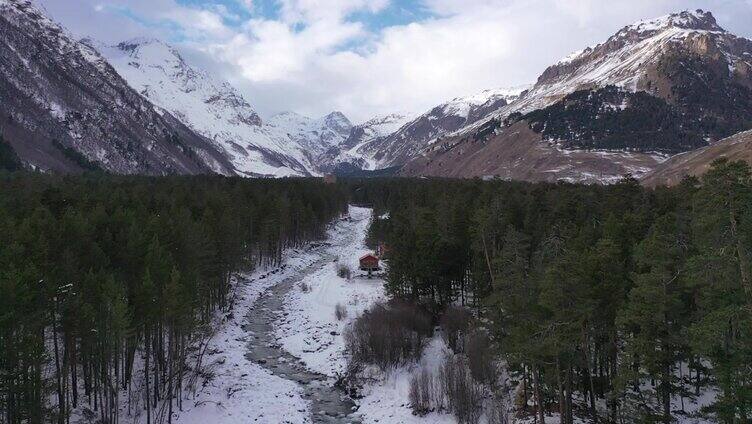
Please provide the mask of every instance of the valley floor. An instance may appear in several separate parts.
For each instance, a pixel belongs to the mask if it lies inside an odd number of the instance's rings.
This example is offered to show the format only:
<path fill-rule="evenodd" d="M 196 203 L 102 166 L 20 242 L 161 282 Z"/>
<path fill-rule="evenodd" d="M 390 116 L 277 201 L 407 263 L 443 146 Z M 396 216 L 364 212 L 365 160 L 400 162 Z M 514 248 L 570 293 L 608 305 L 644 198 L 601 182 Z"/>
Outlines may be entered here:
<path fill-rule="evenodd" d="M 357 272 L 358 257 L 369 251 L 364 242 L 371 215 L 371 209 L 351 207 L 349 215 L 331 226 L 325 243 L 302 250 L 289 250 L 283 266 L 273 270 L 258 271 L 240 278 L 236 285 L 237 292 L 233 312 L 221 318 L 217 332 L 208 345 L 203 362 L 211 371 L 212 377 L 205 380 L 194 397 L 184 402 L 184 410 L 174 416 L 173 422 L 180 424 L 209 423 L 307 423 L 311 422 L 418 423 L 454 423 L 454 419 L 448 415 L 432 414 L 426 417 L 415 417 L 407 404 L 411 368 L 397 369 L 366 386 L 362 397 L 355 406 L 337 390 L 332 388 L 346 366 L 343 332 L 349 323 L 372 304 L 385 298 L 383 280 L 377 278 L 369 279 Z M 430 343 L 423 362 L 438 362 L 444 347 L 439 337 Z M 350 281 L 337 275 L 337 268 L 346 264 L 354 273 Z M 334 311 L 338 305 L 346 311 L 346 316 L 338 320 Z M 336 414 L 346 406 L 353 411 L 349 414 Z M 269 334 L 262 334 L 263 328 L 272 328 Z"/>
<path fill-rule="evenodd" d="M 436 373 L 448 348 L 437 334 L 427 345 L 420 363 L 391 370 L 384 375 L 374 375 L 363 388 L 360 399 L 353 401 L 334 385 L 347 368 L 344 334 L 350 323 L 373 304 L 386 299 L 384 280 L 377 278 L 369 279 L 357 270 L 359 257 L 370 251 L 364 244 L 371 216 L 371 209 L 350 207 L 349 214 L 330 225 L 326 241 L 303 248 L 287 250 L 282 266 L 272 269 L 261 269 L 235 278 L 232 312 L 217 315 L 213 324 L 214 332 L 199 356 L 196 391 L 183 401 L 182 410 L 173 413 L 172 422 L 178 424 L 234 424 L 257 423 L 276 424 L 335 423 L 452 424 L 458 421 L 450 414 L 433 412 L 423 417 L 413 416 L 408 399 L 411 375 L 423 368 Z M 685 398 L 686 406 L 676 398 L 673 405 L 690 413 L 712 400 L 712 391 L 695 399 Z M 121 411 L 121 422 L 146 423 L 142 404 Z M 349 279 L 338 277 L 338 269 L 344 266 L 352 270 L 353 276 Z M 83 410 L 77 410 L 71 422 L 89 422 Z M 707 422 L 680 415 L 678 422 L 696 424 Z M 557 415 L 546 416 L 546 422 L 560 422 Z M 532 422 L 532 417 L 515 420 L 521 423 Z M 142 383 L 136 382 L 133 389 L 138 392 Z M 335 308 L 345 311 L 337 318 Z"/>

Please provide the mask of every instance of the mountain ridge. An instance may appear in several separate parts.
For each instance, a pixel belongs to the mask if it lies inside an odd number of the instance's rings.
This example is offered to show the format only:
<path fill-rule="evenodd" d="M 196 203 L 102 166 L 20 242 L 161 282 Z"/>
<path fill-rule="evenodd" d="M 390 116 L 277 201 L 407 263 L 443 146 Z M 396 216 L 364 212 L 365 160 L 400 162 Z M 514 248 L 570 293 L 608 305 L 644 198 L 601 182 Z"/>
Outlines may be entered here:
<path fill-rule="evenodd" d="M 626 25 L 603 42 L 575 52 L 546 68 L 532 86 L 487 90 L 470 96 L 454 98 L 420 114 L 388 113 L 354 125 L 342 112 L 334 111 L 314 119 L 289 111 L 263 119 L 244 95 L 227 82 L 186 61 L 178 48 L 155 38 L 142 37 L 107 46 L 90 39 L 77 41 L 27 0 L 0 0 L 0 49 L 8 60 L 0 68 L 0 99 L 7 105 L 5 122 L 0 131 L 6 146 L 26 167 L 55 172 L 76 172 L 97 168 L 116 173 L 172 174 L 209 172 L 250 177 L 314 176 L 329 173 L 354 175 L 358 172 L 402 169 L 402 175 L 515 178 L 552 181 L 610 182 L 627 173 L 640 177 L 660 167 L 669 156 L 699 149 L 711 153 L 715 144 L 752 127 L 752 41 L 724 30 L 709 11 L 689 10 Z"/>
<path fill-rule="evenodd" d="M 534 86 L 509 103 L 488 114 L 486 118 L 458 130 L 440 147 L 425 150 L 404 168 L 407 175 L 422 175 L 421 163 L 426 173 L 432 175 L 477 176 L 478 170 L 446 168 L 438 169 L 434 163 L 450 163 L 443 157 L 456 148 L 481 141 L 487 145 L 508 143 L 504 138 L 515 136 L 505 129 L 521 121 L 532 130 L 539 143 L 551 146 L 553 156 L 568 152 L 594 151 L 631 153 L 624 157 L 645 165 L 657 153 L 679 153 L 701 147 L 752 127 L 752 41 L 731 34 L 721 28 L 711 13 L 698 10 L 682 12 L 626 26 L 602 43 L 561 60 L 544 71 Z M 592 181 L 589 175 L 614 168 L 603 154 L 601 164 L 588 160 L 591 169 L 583 169 L 584 181 Z M 486 155 L 494 156 L 473 163 L 483 169 L 506 175 L 508 170 L 483 165 L 500 154 L 490 146 Z M 624 165 L 626 169 L 637 168 L 642 173 L 650 171 L 650 167 Z M 484 154 L 481 148 L 474 156 L 482 158 Z M 604 177 L 611 181 L 615 174 Z M 539 172 L 552 172 L 541 168 Z"/>
<path fill-rule="evenodd" d="M 153 103 L 177 116 L 191 128 L 213 141 L 218 148 L 222 150 L 241 175 L 254 177 L 263 176 L 307 176 L 316 174 L 315 153 L 319 149 L 312 143 L 302 143 L 304 129 L 310 132 L 322 131 L 328 122 L 324 118 L 319 122 L 298 115 L 285 126 L 282 120 L 273 118 L 271 123 L 264 122 L 247 100 L 230 84 L 216 78 L 207 72 L 186 62 L 177 49 L 158 39 L 138 39 L 122 42 L 114 46 L 99 46 L 121 76 L 127 80 L 132 87 Z M 308 127 L 318 123 L 318 128 Z M 296 138 L 291 134 L 297 131 Z"/>
<path fill-rule="evenodd" d="M 0 101 L 4 106 L 5 117 L 0 133 L 27 168 L 56 172 L 80 172 L 94 165 L 110 172 L 127 174 L 136 173 L 156 175 L 210 173 L 233 174 L 232 168 L 223 156 L 204 138 L 194 133 L 173 116 L 156 109 L 128 86 L 103 57 L 89 47 L 76 41 L 65 29 L 48 18 L 28 0 L 1 0 L 0 5 L 0 50 L 5 59 L 0 68 Z"/>

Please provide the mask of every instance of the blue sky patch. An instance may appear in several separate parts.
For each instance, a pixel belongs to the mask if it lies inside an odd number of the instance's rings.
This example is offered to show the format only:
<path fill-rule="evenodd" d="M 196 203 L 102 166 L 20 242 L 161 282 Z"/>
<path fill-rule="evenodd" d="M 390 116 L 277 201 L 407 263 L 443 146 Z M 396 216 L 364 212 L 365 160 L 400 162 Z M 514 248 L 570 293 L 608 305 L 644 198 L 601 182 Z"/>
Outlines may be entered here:
<path fill-rule="evenodd" d="M 363 11 L 356 13 L 349 17 L 349 20 L 363 23 L 369 31 L 378 31 L 389 27 L 406 25 L 413 22 L 421 21 L 435 17 L 420 1 L 412 0 L 392 0 L 388 6 L 383 10 L 375 14 L 367 11 Z"/>
<path fill-rule="evenodd" d="M 375 13 L 365 10 L 357 12 L 348 17 L 348 21 L 361 22 L 368 30 L 376 31 L 393 26 L 405 25 L 412 22 L 421 21 L 433 17 L 430 11 L 424 6 L 420 0 L 391 0 L 389 5 L 385 9 Z M 245 20 L 255 17 L 271 20 L 279 20 L 281 6 L 278 0 L 253 0 L 253 9 L 250 13 L 240 0 L 177 0 L 178 4 L 185 6 L 212 10 L 218 6 L 223 8 L 232 15 L 239 17 L 241 21 L 225 18 L 225 24 L 229 26 L 239 25 Z"/>

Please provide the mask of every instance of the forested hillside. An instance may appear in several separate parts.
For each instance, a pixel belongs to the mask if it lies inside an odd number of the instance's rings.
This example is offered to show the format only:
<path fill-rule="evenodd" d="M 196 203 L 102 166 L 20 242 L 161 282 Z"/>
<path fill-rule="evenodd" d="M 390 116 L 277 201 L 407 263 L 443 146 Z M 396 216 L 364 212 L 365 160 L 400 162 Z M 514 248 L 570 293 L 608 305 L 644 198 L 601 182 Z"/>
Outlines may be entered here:
<path fill-rule="evenodd" d="M 347 208 L 347 195 L 342 189 L 313 180 L 248 180 L 218 177 L 176 177 L 172 178 L 118 177 L 95 174 L 79 177 L 0 173 L 0 381 L 0 423 L 70 422 L 69 413 L 86 405 L 91 422 L 116 422 L 119 408 L 147 410 L 148 422 L 165 422 L 181 403 L 200 370 L 191 368 L 190 358 L 200 358 L 197 341 L 206 336 L 207 323 L 216 312 L 229 311 L 233 272 L 279 263 L 284 249 L 322 238 L 328 223 Z M 137 393 L 133 380 L 145 383 L 145 393 Z"/>
<path fill-rule="evenodd" d="M 565 149 L 626 150 L 645 152 L 658 152 L 674 154 L 701 147 L 707 144 L 705 132 L 706 123 L 696 115 L 692 115 L 674 107 L 662 99 L 643 92 L 633 93 L 611 86 L 602 89 L 577 91 L 565 97 L 563 101 L 542 109 L 530 113 L 521 118 L 528 121 L 532 130 L 543 135 L 545 141 L 560 143 Z M 727 130 L 718 134 L 724 137 L 733 134 L 733 130 Z"/>
<path fill-rule="evenodd" d="M 702 422 L 742 423 L 752 419 L 752 288 L 749 247 L 752 243 L 752 181 L 748 164 L 718 161 L 702 180 L 688 179 L 675 188 L 644 189 L 631 178 L 610 186 L 438 180 L 389 180 L 352 182 L 351 189 L 358 202 L 374 204 L 376 217 L 368 237 L 374 242 L 385 241 L 388 247 L 388 289 L 392 295 L 417 301 L 441 318 L 447 305 L 468 305 L 490 329 L 496 350 L 518 382 L 514 413 L 543 422 L 544 414 L 557 412 L 565 424 L 579 418 L 589 422 L 670 422 L 687 416 L 698 398 L 709 398 L 709 406 L 699 412 Z"/>

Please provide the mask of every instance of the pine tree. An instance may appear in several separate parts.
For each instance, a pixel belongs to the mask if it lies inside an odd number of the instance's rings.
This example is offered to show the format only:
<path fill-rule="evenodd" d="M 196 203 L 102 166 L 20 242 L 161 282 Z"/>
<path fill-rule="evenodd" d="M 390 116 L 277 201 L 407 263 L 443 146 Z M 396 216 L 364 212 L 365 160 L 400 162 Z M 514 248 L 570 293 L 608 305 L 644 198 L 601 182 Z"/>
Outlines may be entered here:
<path fill-rule="evenodd" d="M 659 380 L 657 391 L 660 407 L 655 413 L 646 405 L 644 420 L 668 423 L 672 422 L 671 407 L 671 397 L 677 390 L 677 379 L 675 368 L 686 351 L 686 328 L 688 314 L 684 280 L 686 249 L 681 243 L 683 239 L 676 224 L 676 216 L 669 214 L 658 219 L 645 240 L 638 245 L 635 254 L 637 269 L 633 277 L 634 285 L 629 294 L 629 302 L 620 312 L 619 321 L 625 332 L 630 335 L 626 342 L 625 363 L 625 372 L 640 395 L 644 395 L 640 388 L 643 381 L 655 378 Z"/>
<path fill-rule="evenodd" d="M 749 167 L 746 163 L 720 160 L 714 163 L 711 169 L 702 179 L 702 185 L 695 196 L 693 227 L 698 252 L 691 260 L 691 281 L 697 294 L 699 311 L 691 328 L 692 342 L 696 352 L 710 359 L 717 382 L 723 392 L 716 405 L 719 417 L 726 422 L 744 422 L 752 416 L 752 370 L 749 366 L 752 361 L 752 299 L 750 291 L 750 258 L 747 250 L 752 240 L 752 184 Z"/>

